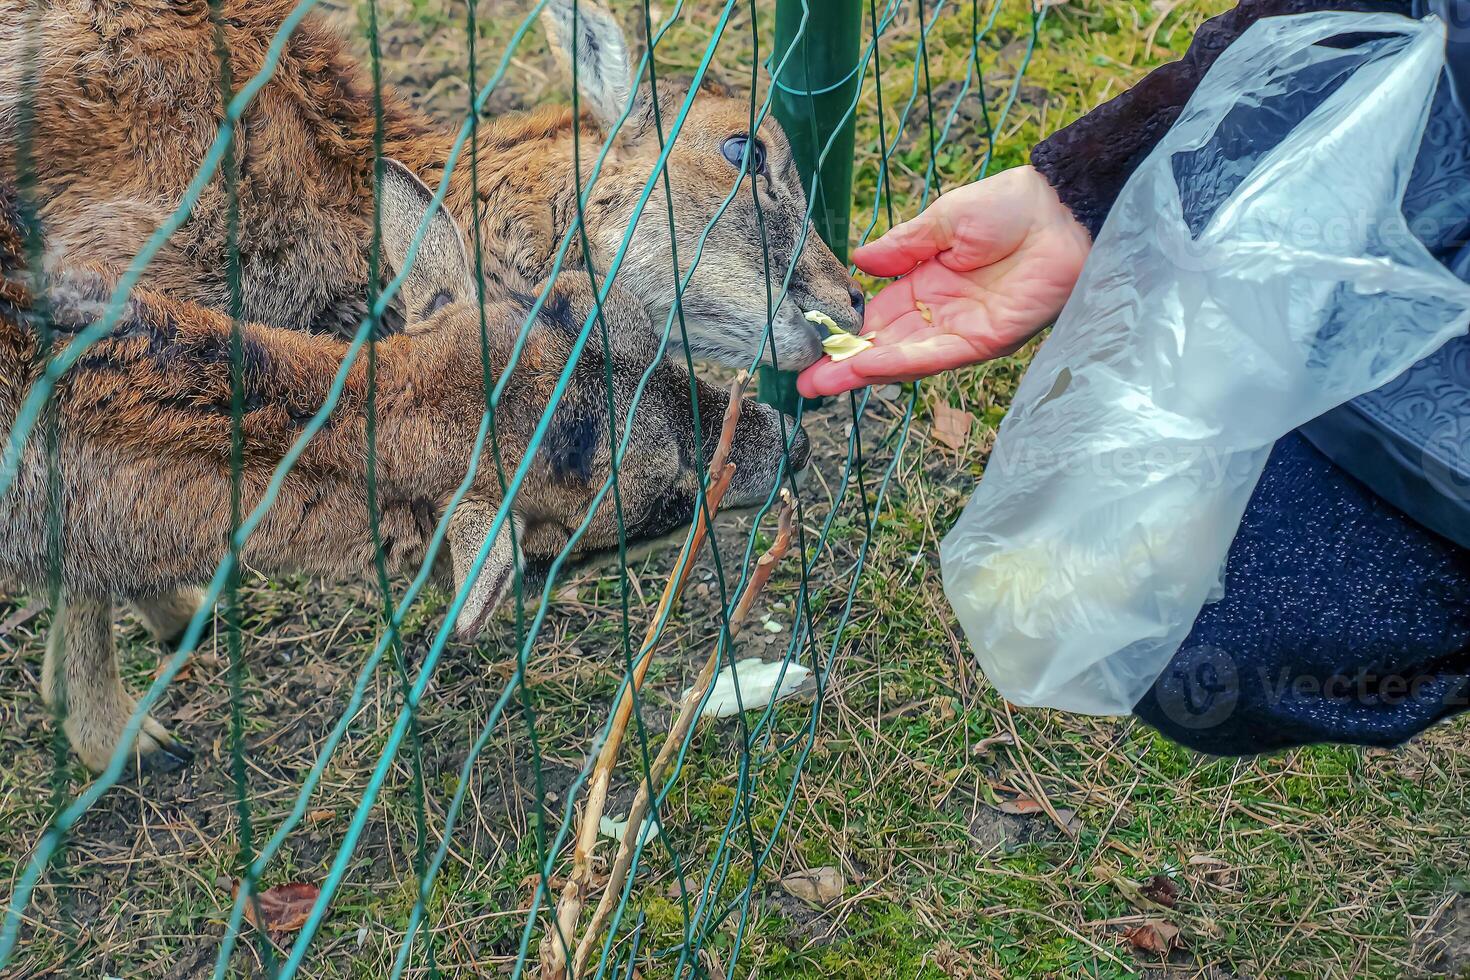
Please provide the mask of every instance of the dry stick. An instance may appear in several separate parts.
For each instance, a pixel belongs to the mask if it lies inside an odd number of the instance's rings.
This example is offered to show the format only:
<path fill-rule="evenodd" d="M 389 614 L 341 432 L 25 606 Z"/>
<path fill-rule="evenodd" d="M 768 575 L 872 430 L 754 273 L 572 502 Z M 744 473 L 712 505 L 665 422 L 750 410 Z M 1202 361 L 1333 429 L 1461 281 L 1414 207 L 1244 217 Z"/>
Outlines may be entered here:
<path fill-rule="evenodd" d="M 697 718 L 699 705 L 713 682 L 719 665 L 720 645 L 718 641 L 696 680 L 680 701 L 677 718 L 649 772 L 649 776 L 641 783 L 627 819 L 628 830 L 624 835 L 602 897 L 577 948 L 572 975 L 580 976 L 600 932 L 618 899 L 637 844 L 641 839 L 644 816 L 650 801 L 653 785 L 659 781 Z M 772 545 L 758 561 L 728 620 L 729 637 L 733 640 L 740 631 L 757 597 L 791 545 L 794 506 L 790 491 L 783 490 L 778 532 Z"/>
<path fill-rule="evenodd" d="M 749 373 L 741 370 L 732 383 L 721 432 L 708 470 L 712 477 L 701 512 L 697 513 L 679 558 L 671 572 L 634 663 L 631 681 L 624 691 L 609 726 L 609 730 L 588 783 L 587 801 L 579 823 L 572 869 L 561 891 L 552 925 L 544 937 L 539 950 L 542 980 L 562 980 L 565 976 L 569 948 L 565 939 L 575 933 L 591 874 L 591 864 L 610 785 L 611 775 L 633 708 L 635 694 L 641 689 L 656 645 L 662 635 L 665 616 L 681 594 L 724 495 L 733 479 L 736 465 L 729 461 Z"/>

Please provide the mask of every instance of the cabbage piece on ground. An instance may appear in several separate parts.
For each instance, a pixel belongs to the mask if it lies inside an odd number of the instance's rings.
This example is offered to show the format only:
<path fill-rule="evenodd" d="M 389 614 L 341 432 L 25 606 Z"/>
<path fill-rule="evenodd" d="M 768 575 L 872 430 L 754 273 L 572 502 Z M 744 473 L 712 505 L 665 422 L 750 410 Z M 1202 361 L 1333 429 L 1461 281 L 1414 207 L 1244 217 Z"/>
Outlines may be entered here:
<path fill-rule="evenodd" d="M 773 701 L 787 698 L 797 691 L 811 672 L 798 663 L 764 662 L 756 658 L 746 658 L 737 662 L 733 668 L 727 667 L 716 676 L 708 699 L 701 713 L 701 717 L 722 718 L 734 716 L 744 710 L 763 709 Z M 736 679 L 738 675 L 740 699 L 736 699 Z"/>

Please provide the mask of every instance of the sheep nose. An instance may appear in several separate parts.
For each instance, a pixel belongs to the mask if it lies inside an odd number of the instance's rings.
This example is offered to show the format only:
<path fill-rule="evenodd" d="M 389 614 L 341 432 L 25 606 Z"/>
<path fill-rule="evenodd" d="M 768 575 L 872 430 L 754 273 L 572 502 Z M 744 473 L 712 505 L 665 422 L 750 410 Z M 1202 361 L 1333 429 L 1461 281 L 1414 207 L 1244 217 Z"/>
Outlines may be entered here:
<path fill-rule="evenodd" d="M 858 286 L 854 285 L 849 287 L 848 291 L 851 301 L 852 306 L 860 319 L 863 317 L 865 309 L 865 297 L 863 292 Z"/>

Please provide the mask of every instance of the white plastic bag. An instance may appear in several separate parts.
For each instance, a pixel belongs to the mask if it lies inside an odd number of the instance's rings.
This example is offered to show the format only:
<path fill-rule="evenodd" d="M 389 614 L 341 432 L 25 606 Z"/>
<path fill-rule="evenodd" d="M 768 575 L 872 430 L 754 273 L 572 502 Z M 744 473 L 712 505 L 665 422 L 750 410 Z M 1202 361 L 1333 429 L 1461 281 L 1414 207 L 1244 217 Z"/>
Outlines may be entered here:
<path fill-rule="evenodd" d="M 1440 266 L 1409 231 L 1399 207 L 1444 63 L 1442 22 L 1385 15 L 1322 13 L 1260 20 L 1220 57 L 1166 137 L 1130 180 L 1109 215 L 1067 307 L 1020 385 L 980 485 L 940 550 L 946 591 L 989 678 L 1011 702 L 1102 714 L 1127 713 L 1160 674 L 1207 601 L 1219 598 L 1224 559 L 1273 442 L 1300 424 L 1383 384 L 1467 328 L 1470 289 Z"/>

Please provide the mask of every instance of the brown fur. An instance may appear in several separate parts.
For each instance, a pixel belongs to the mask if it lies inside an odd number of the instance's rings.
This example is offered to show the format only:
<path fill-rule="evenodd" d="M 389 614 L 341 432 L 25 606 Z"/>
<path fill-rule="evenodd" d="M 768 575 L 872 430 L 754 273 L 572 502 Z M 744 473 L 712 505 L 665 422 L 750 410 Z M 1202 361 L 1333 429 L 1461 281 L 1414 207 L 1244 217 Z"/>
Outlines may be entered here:
<path fill-rule="evenodd" d="M 133 701 L 122 688 L 111 647 L 110 597 L 156 598 L 209 579 L 225 552 L 231 521 L 232 333 L 229 318 L 199 306 L 138 289 L 110 334 L 88 348 L 60 381 L 50 401 L 58 440 L 60 575 L 65 596 L 43 675 L 48 702 L 66 699 L 67 731 L 88 766 L 110 757 Z M 632 439 L 620 470 L 621 501 L 631 538 L 656 536 L 692 518 L 698 477 L 690 374 L 671 357 L 656 361 L 657 341 L 640 304 L 615 291 L 604 306 L 612 343 L 605 349 L 596 334 L 580 360 L 517 497 L 457 626 L 476 633 L 512 581 L 512 532 L 529 560 L 545 561 L 562 548 L 610 471 L 606 370 L 612 370 L 613 418 L 624 420 Z M 384 550 L 392 572 L 418 568 L 435 526 L 467 470 L 485 408 L 480 311 L 463 300 L 475 291 L 451 222 L 438 216 L 418 262 L 443 272 L 411 277 L 405 307 L 414 311 L 443 289 L 453 302 L 377 346 L 378 489 Z M 367 576 L 374 562 L 366 493 L 367 363 L 359 357 L 324 428 L 308 443 L 242 553 L 245 565 L 262 571 Z M 246 323 L 239 330 L 244 444 L 241 495 L 247 512 L 260 500 L 276 468 L 326 397 L 347 351 L 343 341 Z M 524 458 L 592 296 L 583 278 L 571 272 L 557 281 L 495 412 L 498 446 L 509 475 Z M 21 403 L 41 372 L 38 328 L 13 196 L 0 190 L 0 416 L 0 432 L 7 438 Z M 48 452 L 39 433 L 27 443 L 13 487 L 0 502 L 0 579 L 44 586 L 52 566 Z M 781 463 L 780 420 L 773 410 L 747 404 L 732 455 L 739 468 L 732 501 L 752 503 L 768 493 Z M 102 313 L 116 280 L 105 268 L 64 268 L 46 293 L 45 307 L 60 348 Z M 489 454 L 449 526 L 449 556 L 460 584 L 502 498 Z M 498 379 L 527 314 L 522 300 L 485 306 L 490 378 Z M 410 179 L 394 182 L 384 199 L 412 211 L 411 220 L 385 221 L 385 228 L 414 228 L 428 203 L 427 192 Z M 727 399 L 723 391 L 695 380 L 707 460 Z M 579 552 L 616 546 L 618 525 L 610 496 L 595 513 Z M 136 750 L 177 759 L 182 750 L 151 718 Z M 653 374 L 637 413 L 630 417 L 634 390 L 651 363 Z M 158 599 L 160 627 L 181 611 Z M 389 240 L 385 250 L 400 257 L 407 243 Z M 795 465 L 804 465 L 806 444 L 798 442 Z"/>
<path fill-rule="evenodd" d="M 31 38 L 39 38 L 33 155 L 38 189 L 56 250 L 124 266 L 178 203 L 223 118 L 212 26 L 205 0 L 48 0 L 34 22 L 32 0 L 0 0 L 0 169 L 12 172 Z M 374 108 L 370 81 L 325 24 L 309 17 L 290 39 L 279 66 L 245 115 L 237 144 L 244 316 L 258 322 L 351 332 L 363 316 L 371 235 Z M 489 279 L 518 288 L 545 280 L 562 235 L 575 219 L 574 142 L 579 142 L 585 182 L 614 112 L 610 95 L 629 89 L 625 44 L 615 20 L 589 0 L 580 0 L 580 24 L 588 32 L 578 64 L 588 110 L 579 121 L 563 106 L 510 115 L 481 125 L 474 165 L 467 145 L 450 179 L 447 207 L 467 229 L 478 219 Z M 778 123 L 768 118 L 758 132 L 768 149 L 769 173 L 747 179 L 712 231 L 683 303 L 694 355 L 744 366 L 765 334 L 767 262 L 778 287 L 805 226 L 808 232 L 785 303 L 774 313 L 774 332 L 783 366 L 800 368 L 819 358 L 822 331 L 804 320 L 803 311 L 817 309 L 855 330 L 861 300 L 844 268 L 805 223 L 806 198 Z M 687 270 L 704 231 L 737 181 L 738 171 L 720 153 L 725 139 L 748 130 L 750 110 L 745 100 L 703 89 L 670 155 L 680 265 Z M 584 212 L 593 268 L 605 271 L 633 218 L 638 198 L 661 151 L 650 102 L 645 91 L 613 147 Z M 226 194 L 217 175 L 192 214 L 147 271 L 145 286 L 218 309 L 227 308 Z M 661 327 L 674 307 L 675 284 L 665 190 L 656 184 L 618 277 Z M 453 138 L 385 90 L 386 152 L 434 187 L 442 177 Z M 267 47 L 293 3 L 288 0 L 224 0 L 222 15 L 233 75 L 239 85 L 262 68 Z M 660 83 L 660 107 L 667 128 L 686 94 L 678 85 Z M 552 0 L 547 26 L 570 11 L 570 0 Z M 568 257 L 573 266 L 588 260 L 578 236 Z"/>

